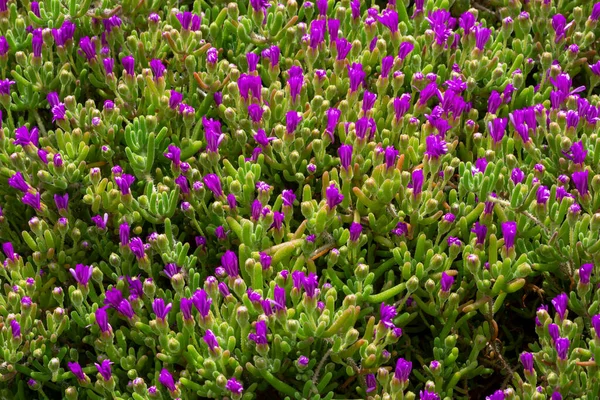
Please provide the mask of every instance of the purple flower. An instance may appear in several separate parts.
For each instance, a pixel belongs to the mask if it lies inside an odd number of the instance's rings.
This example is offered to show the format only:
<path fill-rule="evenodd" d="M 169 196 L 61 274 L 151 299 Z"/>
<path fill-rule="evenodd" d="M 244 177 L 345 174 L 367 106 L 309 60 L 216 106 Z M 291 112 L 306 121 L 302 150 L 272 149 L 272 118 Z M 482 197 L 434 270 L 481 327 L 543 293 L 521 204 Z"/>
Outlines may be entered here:
<path fill-rule="evenodd" d="M 261 56 L 268 59 L 272 68 L 276 66 L 278 66 L 279 62 L 280 55 L 280 51 L 279 46 L 275 45 L 262 51 Z"/>
<path fill-rule="evenodd" d="M 444 271 L 443 273 L 442 271 L 441 284 L 441 291 L 443 292 L 449 292 L 454 282 L 455 278 L 454 276 L 449 275 Z"/>
<path fill-rule="evenodd" d="M 498 390 L 489 396 L 486 396 L 486 400 L 505 400 L 505 395 L 503 390 Z"/>
<path fill-rule="evenodd" d="M 0 56 L 6 56 L 9 50 L 9 46 L 8 42 L 4 36 L 0 36 Z"/>
<path fill-rule="evenodd" d="M 112 58 L 106 58 L 104 59 L 103 60 L 103 64 L 105 72 L 106 75 L 110 75 L 113 74 L 114 70 L 114 66 L 115 60 Z"/>
<path fill-rule="evenodd" d="M 253 123 L 260 123 L 263 115 L 264 111 L 260 105 L 255 103 L 253 103 L 248 106 L 248 114 Z"/>
<path fill-rule="evenodd" d="M 209 119 L 204 116 L 203 115 L 202 122 L 205 131 L 206 147 L 207 152 L 217 152 L 219 146 L 223 140 L 225 136 L 221 131 L 221 123 L 217 120 Z"/>
<path fill-rule="evenodd" d="M 467 11 L 460 16 L 458 24 L 459 24 L 459 27 L 463 29 L 465 35 L 469 34 L 473 29 L 475 26 L 476 18 L 471 12 Z"/>
<path fill-rule="evenodd" d="M 480 245 L 484 245 L 485 239 L 487 235 L 487 226 L 483 225 L 478 222 L 476 222 L 471 232 L 475 234 L 476 236 L 476 244 Z"/>
<path fill-rule="evenodd" d="M 30 188 L 20 171 L 17 171 L 15 174 L 8 179 L 8 184 L 13 188 L 19 190 L 24 193 L 28 192 L 29 188 Z"/>
<path fill-rule="evenodd" d="M 131 193 L 130 191 L 130 187 L 133 183 L 135 181 L 135 177 L 133 175 L 127 174 L 122 174 L 121 176 L 117 176 L 114 178 L 116 184 L 121 192 L 122 195 L 127 195 Z"/>
<path fill-rule="evenodd" d="M 192 301 L 195 307 L 203 318 L 209 317 L 210 308 L 212 303 L 212 299 L 208 295 L 206 291 L 202 289 L 198 289 L 192 297 Z"/>
<path fill-rule="evenodd" d="M 520 356 L 520 360 L 523 365 L 525 371 L 531 374 L 532 373 L 534 372 L 534 363 L 533 354 L 528 352 L 522 352 Z"/>
<path fill-rule="evenodd" d="M 165 267 L 163 271 L 165 273 L 167 277 L 171 278 L 175 275 L 179 273 L 182 270 L 174 263 L 168 263 Z"/>
<path fill-rule="evenodd" d="M 404 382 L 408 381 L 408 378 L 412 369 L 412 362 L 410 362 L 400 357 L 397 361 L 394 374 L 394 378 L 402 382 Z"/>
<path fill-rule="evenodd" d="M 293 110 L 286 112 L 286 132 L 291 135 L 292 133 L 293 135 L 298 125 L 302 120 L 302 115 L 297 112 Z"/>
<path fill-rule="evenodd" d="M 348 74 L 350 82 L 350 91 L 353 92 L 357 91 L 360 85 L 366 86 L 366 75 L 363 69 L 362 64 L 358 63 L 354 63 L 348 66 Z"/>
<path fill-rule="evenodd" d="M 360 223 L 352 222 L 349 229 L 350 235 L 350 239 L 353 243 L 354 242 L 358 241 L 362 232 L 362 226 Z"/>
<path fill-rule="evenodd" d="M 176 167 L 179 167 L 181 163 L 181 158 L 180 160 L 181 153 L 181 149 L 178 147 L 174 145 L 169 145 L 166 153 L 162 153 L 167 159 L 171 160 L 172 164 Z M 173 91 L 171 93 L 171 98 L 173 98 L 173 93 L 178 93 Z"/>
<path fill-rule="evenodd" d="M 417 169 L 412 172 L 412 183 L 413 197 L 417 197 L 422 191 L 423 184 L 424 180 L 424 174 L 422 169 Z"/>
<path fill-rule="evenodd" d="M 402 42 L 399 47 L 399 51 L 398 56 L 401 61 L 402 61 L 412 52 L 414 48 L 414 44 L 411 42 L 406 41 L 408 42 Z"/>
<path fill-rule="evenodd" d="M 310 47 L 315 50 L 324 41 L 325 29 L 325 20 L 313 20 L 310 26 Z"/>
<path fill-rule="evenodd" d="M 107 290 L 105 294 L 105 298 L 104 303 L 106 305 L 117 309 L 120 303 L 123 298 L 122 292 L 118 289 L 116 288 L 112 288 L 108 290 Z"/>
<path fill-rule="evenodd" d="M 488 99 L 488 113 L 492 114 L 496 114 L 498 109 L 501 105 L 502 104 L 502 100 L 499 93 L 497 91 L 493 90 L 490 95 Z"/>
<path fill-rule="evenodd" d="M 99 328 L 102 333 L 105 333 L 110 331 L 110 326 L 108 322 L 108 315 L 106 309 L 106 307 L 99 307 L 95 312 L 95 319 L 97 324 Z M 117 289 L 113 289 L 117 291 L 119 290 Z M 120 294 L 120 290 L 118 293 Z M 108 291 L 107 294 L 108 296 Z"/>
<path fill-rule="evenodd" d="M 84 286 L 87 286 L 90 279 L 92 275 L 93 268 L 92 266 L 88 266 L 81 264 L 77 264 L 75 269 L 71 268 L 69 270 L 74 279 L 80 284 Z"/>
<path fill-rule="evenodd" d="M 175 392 L 177 389 L 175 382 L 173 377 L 167 369 L 163 368 L 160 373 L 159 376 L 159 383 L 166 387 L 170 392 Z"/>
<path fill-rule="evenodd" d="M 203 340 L 207 345 L 209 349 L 209 351 L 214 352 L 219 346 L 217 339 L 217 338 L 214 334 L 210 329 L 207 329 L 205 334 L 202 338 Z"/>
<path fill-rule="evenodd" d="M 396 328 L 392 321 L 396 317 L 397 313 L 396 307 L 392 305 L 386 305 L 385 303 L 381 303 L 380 308 L 380 321 L 383 325 L 389 329 Z"/>
<path fill-rule="evenodd" d="M 35 58 L 40 58 L 42 54 L 43 38 L 42 34 L 42 30 L 43 29 L 40 28 L 36 29 L 32 32 L 32 51 Z"/>
<path fill-rule="evenodd" d="M 588 195 L 588 177 L 589 171 L 585 169 L 584 171 L 574 172 L 572 175 L 572 179 L 575 186 L 578 192 L 581 197 Z"/>
<path fill-rule="evenodd" d="M 245 100 L 248 100 L 250 93 L 254 98 L 261 99 L 261 93 L 262 85 L 260 76 L 254 76 L 243 74 L 241 74 L 238 80 L 238 87 L 240 92 L 240 96 Z"/>
<path fill-rule="evenodd" d="M 554 342 L 560 337 L 560 331 L 559 326 L 553 323 L 552 323 L 548 325 L 548 331 L 549 335 Z"/>
<path fill-rule="evenodd" d="M 435 96 L 440 97 L 440 92 L 437 86 L 437 84 L 435 81 L 430 83 L 420 92 L 418 104 L 422 106 L 426 104 L 428 100 Z"/>
<path fill-rule="evenodd" d="M 164 299 L 158 298 L 153 301 L 152 308 L 156 316 L 156 318 L 164 321 L 166 319 L 168 314 L 172 307 L 172 303 L 170 303 L 165 305 Z"/>
<path fill-rule="evenodd" d="M 344 197 L 339 191 L 335 185 L 335 184 L 331 183 L 331 184 L 326 190 L 326 197 L 327 203 L 329 210 L 334 210 L 337 205 L 341 204 L 344 199 Z"/>
<path fill-rule="evenodd" d="M 352 45 L 347 39 L 343 38 L 338 38 L 335 42 L 337 50 L 337 54 L 336 59 L 338 61 L 345 60 L 350 51 L 352 47 Z"/>
<path fill-rule="evenodd" d="M 460 239 L 456 237 L 450 236 L 447 238 L 447 242 L 448 246 L 462 246 L 462 243 Z"/>
<path fill-rule="evenodd" d="M 283 206 L 290 207 L 292 207 L 294 202 L 296 199 L 296 195 L 295 195 L 293 190 L 287 190 L 287 189 L 282 191 L 282 196 Z"/>
<path fill-rule="evenodd" d="M 101 230 L 105 230 L 107 226 L 108 218 L 108 214 L 106 213 L 103 215 L 97 215 L 91 218 L 92 222 L 94 222 L 97 228 Z"/>
<path fill-rule="evenodd" d="M 397 223 L 396 228 L 391 231 L 391 233 L 397 236 L 401 236 L 406 234 L 408 231 L 408 225 L 405 223 L 401 221 Z"/>
<path fill-rule="evenodd" d="M 567 338 L 558 338 L 555 342 L 555 346 L 558 356 L 558 358 L 562 360 L 566 360 L 568 356 L 568 353 L 570 344 L 570 340 Z"/>
<path fill-rule="evenodd" d="M 253 341 L 258 345 L 266 345 L 268 344 L 267 335 L 267 329 L 266 322 L 263 320 L 256 322 L 255 328 L 255 332 L 257 333 L 250 333 L 248 337 L 248 339 Z"/>
<path fill-rule="evenodd" d="M 10 94 L 10 86 L 16 83 L 15 82 L 8 79 L 3 79 L 5 80 L 0 80 L 0 95 L 9 96 Z"/>
<path fill-rule="evenodd" d="M 225 298 L 226 297 L 230 295 L 230 293 L 229 289 L 225 283 L 224 282 L 220 282 L 218 285 L 219 293 L 220 291 L 221 296 Z"/>
<path fill-rule="evenodd" d="M 203 181 L 207 188 L 212 192 L 215 197 L 219 197 L 223 196 L 223 193 L 219 176 L 215 174 L 209 174 L 205 176 L 204 175 Z"/>
<path fill-rule="evenodd" d="M 206 60 L 208 64 L 212 64 L 213 65 L 217 63 L 218 61 L 218 51 L 216 48 L 212 47 L 208 49 L 206 56 Z"/>
<path fill-rule="evenodd" d="M 180 310 L 182 314 L 184 321 L 188 321 L 192 319 L 192 313 L 191 315 L 193 303 L 192 299 L 190 299 L 183 297 L 180 301 Z"/>
<path fill-rule="evenodd" d="M 239 276 L 238 259 L 235 253 L 231 250 L 227 250 L 221 258 L 221 263 L 227 274 L 231 277 L 235 277 Z"/>
<path fill-rule="evenodd" d="M 396 160 L 400 152 L 393 147 L 391 146 L 387 146 L 384 152 L 384 156 L 386 167 L 387 168 L 389 169 L 394 167 L 396 163 Z"/>
<path fill-rule="evenodd" d="M 514 243 L 517 230 L 517 226 L 516 222 L 512 221 L 508 221 L 501 224 L 501 228 L 504 239 L 504 243 L 507 249 L 510 249 L 514 247 Z"/>
<path fill-rule="evenodd" d="M 95 365 L 98 371 L 104 380 L 106 381 L 110 380 L 112 376 L 111 369 L 111 364 L 113 364 L 110 360 L 106 359 L 99 363 L 101 364 L 95 363 Z"/>
<path fill-rule="evenodd" d="M 51 107 L 53 107 L 61 103 L 57 92 L 50 92 L 47 96 L 47 100 Z"/>
<path fill-rule="evenodd" d="M 154 79 L 157 80 L 163 77 L 165 72 L 166 72 L 166 68 L 163 64 L 161 60 L 157 59 L 152 59 L 149 64 L 153 74 Z"/>
<path fill-rule="evenodd" d="M 129 243 L 130 226 L 126 222 L 119 225 L 119 232 L 120 244 L 121 246 L 125 246 Z"/>
<path fill-rule="evenodd" d="M 181 103 L 183 99 L 183 95 L 181 93 L 171 89 L 170 94 L 169 103 L 169 107 L 173 110 L 177 110 L 178 107 Z M 174 147 L 176 147 L 175 146 L 171 145 L 169 147 L 173 146 Z"/>
<path fill-rule="evenodd" d="M 365 379 L 366 387 L 366 393 L 369 393 L 375 391 L 377 387 L 377 382 L 374 374 L 367 374 Z"/>
<path fill-rule="evenodd" d="M 80 39 L 79 43 L 81 50 L 84 54 L 88 62 L 96 58 L 96 49 L 95 45 L 92 41 L 88 36 L 85 36 Z"/>
<path fill-rule="evenodd" d="M 491 30 L 487 28 L 482 27 L 481 25 L 477 25 L 475 28 L 476 46 L 482 52 L 491 35 Z"/>
<path fill-rule="evenodd" d="M 400 98 L 394 98 L 393 103 L 396 121 L 400 121 L 400 120 L 406 113 L 410 108 L 410 102 L 411 98 L 410 94 L 405 93 Z"/>
<path fill-rule="evenodd" d="M 592 271 L 593 273 L 594 265 L 590 263 L 588 263 L 582 265 L 579 270 L 579 276 L 581 285 L 582 284 L 589 284 L 591 275 Z"/>
<path fill-rule="evenodd" d="M 234 377 L 232 377 L 232 378 L 228 380 L 225 386 L 225 388 L 231 392 L 232 393 L 240 395 L 243 391 L 243 385 Z M 259 1 L 257 0 L 251 0 L 251 4 L 254 1 Z"/>
<path fill-rule="evenodd" d="M 331 142 L 334 142 L 334 137 L 335 131 L 341 115 L 341 111 L 338 109 L 334 108 L 330 108 L 327 112 L 327 122 L 326 133 L 328 133 L 331 139 Z"/>
<path fill-rule="evenodd" d="M 305 356 L 300 356 L 297 361 L 300 366 L 305 367 L 307 366 L 309 362 L 309 358 Z"/>
<path fill-rule="evenodd" d="M 201 23 L 201 17 L 197 15 L 187 11 L 182 13 L 177 13 L 176 16 L 180 23 L 183 30 L 196 31 L 200 29 Z"/>
<path fill-rule="evenodd" d="M 144 258 L 145 256 L 145 249 L 143 241 L 138 237 L 135 237 L 131 239 L 129 243 L 129 247 L 132 252 L 136 257 L 138 260 Z"/>
<path fill-rule="evenodd" d="M 83 371 L 79 363 L 75 362 L 68 362 L 68 368 L 79 381 L 84 381 L 88 378 L 87 377 Z"/>
<path fill-rule="evenodd" d="M 568 297 L 566 293 L 561 293 L 553 299 L 552 300 L 552 304 L 554 307 L 561 320 L 563 320 L 565 317 L 568 307 Z"/>
<path fill-rule="evenodd" d="M 522 182 L 525 178 L 525 176 L 524 172 L 517 167 L 518 168 L 514 168 L 511 173 L 511 179 L 515 185 Z"/>
<path fill-rule="evenodd" d="M 592 315 L 591 321 L 592 327 L 593 327 L 596 334 L 596 337 L 600 338 L 600 314 L 598 314 L 593 316 Z"/>
<path fill-rule="evenodd" d="M 478 158 L 475 162 L 472 171 L 473 176 L 477 173 L 485 173 L 488 163 L 486 159 L 484 158 Z"/>
<path fill-rule="evenodd" d="M 353 147 L 350 145 L 345 144 L 340 146 L 338 150 L 338 154 L 340 158 L 341 167 L 347 170 L 349 169 L 351 164 L 352 158 Z"/>
<path fill-rule="evenodd" d="M 447 143 L 441 138 L 437 135 L 431 134 L 426 139 L 426 149 L 425 154 L 432 158 L 436 159 L 448 152 Z"/>
<path fill-rule="evenodd" d="M 41 210 L 41 198 L 40 193 L 36 193 L 35 195 L 30 193 L 26 193 L 22 198 L 21 200 L 24 204 L 28 205 L 37 210 Z"/>
<path fill-rule="evenodd" d="M 569 28 L 571 24 L 567 24 L 566 18 L 561 14 L 557 14 L 552 17 L 552 28 L 554 29 L 556 38 L 554 39 L 557 44 L 561 39 L 565 37 L 566 32 Z"/>
<path fill-rule="evenodd" d="M 30 144 L 37 147 L 39 143 L 38 135 L 39 137 L 39 132 L 37 127 L 32 128 L 31 131 L 25 126 L 15 129 L 15 136 L 14 145 L 20 145 L 24 147 Z"/>
<path fill-rule="evenodd" d="M 17 321 L 13 319 L 10 322 L 11 329 L 13 338 L 19 338 L 21 335 L 21 327 L 18 321 Z"/>
<path fill-rule="evenodd" d="M 598 2 L 593 5 L 591 13 L 589 19 L 592 21 L 597 21 L 600 17 L 600 2 Z"/>
<path fill-rule="evenodd" d="M 437 393 L 428 391 L 426 388 L 424 391 L 421 391 L 419 392 L 420 400 L 440 400 L 440 396 Z"/>
<path fill-rule="evenodd" d="M 328 7 L 328 0 L 316 0 L 316 3 L 320 16 L 326 16 Z"/>
<path fill-rule="evenodd" d="M 122 58 L 121 61 L 122 64 L 126 74 L 132 77 L 135 73 L 135 60 L 133 56 L 129 55 Z"/>
<path fill-rule="evenodd" d="M 542 185 L 538 189 L 536 193 L 536 200 L 538 204 L 546 204 L 550 196 L 550 191 L 547 187 Z"/>
<path fill-rule="evenodd" d="M 385 26 L 390 30 L 392 34 L 396 34 L 398 32 L 399 22 L 399 18 L 398 13 L 394 10 L 388 8 L 383 11 L 382 15 L 377 17 L 380 23 Z"/>
<path fill-rule="evenodd" d="M 456 216 L 455 215 L 451 213 L 446 213 L 443 218 L 445 222 L 452 223 L 456 220 Z"/>

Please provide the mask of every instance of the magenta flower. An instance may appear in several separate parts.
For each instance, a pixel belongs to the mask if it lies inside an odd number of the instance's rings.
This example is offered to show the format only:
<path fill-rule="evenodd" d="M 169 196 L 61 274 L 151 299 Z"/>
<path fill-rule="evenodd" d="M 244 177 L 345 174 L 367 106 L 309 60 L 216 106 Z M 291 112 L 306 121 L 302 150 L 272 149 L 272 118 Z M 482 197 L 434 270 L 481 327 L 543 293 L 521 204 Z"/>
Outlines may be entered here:
<path fill-rule="evenodd" d="M 204 175 L 203 181 L 207 188 L 212 192 L 215 197 L 220 197 L 224 194 L 223 193 L 219 176 L 215 174 L 209 174 L 205 176 Z"/>
<path fill-rule="evenodd" d="M 25 126 L 15 129 L 15 136 L 14 145 L 20 145 L 24 147 L 30 144 L 38 148 L 39 142 L 39 132 L 37 127 L 32 128 L 31 131 Z"/>
<path fill-rule="evenodd" d="M 333 182 L 326 190 L 326 197 L 328 208 L 331 210 L 335 209 L 336 206 L 342 203 L 344 197 L 339 191 Z"/>
<path fill-rule="evenodd" d="M 221 258 L 221 262 L 222 266 L 225 270 L 228 276 L 235 277 L 239 276 L 238 259 L 235 253 L 231 250 L 227 250 Z"/>
<path fill-rule="evenodd" d="M 217 338 L 214 334 L 210 329 L 207 329 L 205 334 L 202 339 L 207 345 L 210 351 L 214 353 L 215 349 L 219 348 L 219 344 L 218 343 Z"/>
<path fill-rule="evenodd" d="M 96 53 L 96 49 L 95 45 L 89 37 L 85 36 L 80 39 L 79 43 L 81 51 L 82 51 L 86 58 L 88 62 L 95 59 L 97 55 Z"/>
<path fill-rule="evenodd" d="M 145 256 L 145 249 L 143 241 L 139 237 L 135 237 L 131 239 L 129 243 L 129 247 L 132 252 L 136 257 L 138 260 L 144 258 Z"/>
<path fill-rule="evenodd" d="M 517 231 L 517 223 L 513 221 L 508 221 L 501 224 L 501 228 L 504 239 L 504 243 L 507 249 L 510 249 L 514 247 L 514 243 Z"/>
<path fill-rule="evenodd" d="M 226 389 L 232 393 L 236 394 L 241 395 L 243 391 L 243 385 L 238 381 L 237 381 L 235 377 L 232 377 L 232 378 L 228 380 L 225 386 Z M 255 0 L 251 0 L 251 2 L 253 1 Z"/>
<path fill-rule="evenodd" d="M 35 195 L 30 193 L 26 193 L 22 198 L 21 200 L 24 204 L 28 205 L 37 210 L 41 210 L 41 197 L 40 193 L 36 193 Z"/>
<path fill-rule="evenodd" d="M 22 173 L 18 171 L 8 179 L 8 184 L 13 188 L 19 190 L 24 193 L 27 193 L 30 187 L 25 180 Z"/>
<path fill-rule="evenodd" d="M 248 339 L 253 341 L 258 345 L 268 345 L 267 334 L 267 326 L 265 321 L 261 320 L 256 323 L 255 328 L 255 333 L 249 333 Z"/>
<path fill-rule="evenodd" d="M 95 365 L 99 373 L 105 381 L 106 381 L 110 380 L 112 376 L 111 369 L 111 364 L 113 364 L 110 360 L 106 359 L 99 363 L 101 364 L 95 363 Z"/>
<path fill-rule="evenodd" d="M 172 303 L 170 303 L 165 305 L 164 299 L 158 298 L 153 301 L 152 307 L 157 319 L 163 320 L 164 321 L 167 317 L 168 314 L 172 307 Z"/>
<path fill-rule="evenodd" d="M 177 389 L 174 379 L 170 372 L 167 369 L 163 368 L 160 373 L 159 376 L 159 383 L 163 385 L 165 387 L 171 392 L 175 392 Z"/>
<path fill-rule="evenodd" d="M 93 268 L 92 266 L 88 266 L 81 264 L 77 264 L 75 269 L 71 268 L 69 270 L 74 279 L 80 284 L 84 286 L 87 286 L 90 279 L 92 275 Z"/>
<path fill-rule="evenodd" d="M 588 177 L 589 171 L 587 170 L 575 172 L 572 175 L 573 184 L 574 184 L 578 192 L 581 197 L 587 196 L 589 192 L 588 187 Z"/>
<path fill-rule="evenodd" d="M 116 176 L 114 179 L 117 186 L 121 192 L 122 195 L 127 195 L 131 193 L 130 191 L 130 187 L 133 183 L 135 181 L 135 177 L 133 175 L 127 174 L 123 174 L 120 176 Z"/>
<path fill-rule="evenodd" d="M 96 310 L 95 315 L 95 320 L 101 332 L 104 333 L 109 332 L 111 328 L 108 322 L 108 315 L 106 309 L 106 307 L 101 307 Z"/>
<path fill-rule="evenodd" d="M 68 362 L 68 368 L 79 381 L 86 381 L 87 377 L 83 371 L 79 363 L 75 362 Z"/>
<path fill-rule="evenodd" d="M 442 271 L 441 284 L 441 291 L 444 292 L 449 292 L 451 288 L 454 283 L 455 277 L 450 275 L 449 275 L 444 271 L 443 273 Z"/>
<path fill-rule="evenodd" d="M 351 164 L 352 158 L 353 147 L 350 145 L 345 144 L 340 146 L 338 150 L 338 154 L 340 158 L 340 161 L 342 168 L 347 170 L 349 169 Z"/>
<path fill-rule="evenodd" d="M 394 378 L 402 382 L 404 382 L 408 381 L 408 378 L 412 369 L 412 362 L 410 362 L 400 357 L 397 361 L 394 374 Z"/>
<path fill-rule="evenodd" d="M 380 308 L 380 321 L 383 325 L 389 329 L 396 328 L 392 321 L 396 317 L 397 313 L 396 307 L 392 305 L 386 305 L 385 303 L 381 303 Z"/>
<path fill-rule="evenodd" d="M 13 319 L 13 320 L 10 321 L 11 331 L 13 338 L 19 338 L 21 335 L 21 327 L 18 321 L 17 321 Z"/>
<path fill-rule="evenodd" d="M 152 71 L 154 79 L 157 80 L 163 77 L 166 71 L 166 67 L 163 64 L 161 60 L 157 59 L 154 59 L 150 61 L 150 68 Z"/>

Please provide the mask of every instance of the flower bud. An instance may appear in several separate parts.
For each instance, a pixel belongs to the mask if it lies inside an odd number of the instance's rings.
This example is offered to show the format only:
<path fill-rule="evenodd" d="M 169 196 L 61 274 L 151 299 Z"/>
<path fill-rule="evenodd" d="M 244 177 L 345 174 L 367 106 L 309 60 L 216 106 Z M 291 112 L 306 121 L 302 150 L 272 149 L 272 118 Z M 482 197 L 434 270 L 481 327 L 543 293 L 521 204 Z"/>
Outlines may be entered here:
<path fill-rule="evenodd" d="M 413 293 L 418 289 L 419 285 L 419 279 L 415 276 L 413 275 L 407 282 L 406 284 L 407 290 L 409 293 Z"/>

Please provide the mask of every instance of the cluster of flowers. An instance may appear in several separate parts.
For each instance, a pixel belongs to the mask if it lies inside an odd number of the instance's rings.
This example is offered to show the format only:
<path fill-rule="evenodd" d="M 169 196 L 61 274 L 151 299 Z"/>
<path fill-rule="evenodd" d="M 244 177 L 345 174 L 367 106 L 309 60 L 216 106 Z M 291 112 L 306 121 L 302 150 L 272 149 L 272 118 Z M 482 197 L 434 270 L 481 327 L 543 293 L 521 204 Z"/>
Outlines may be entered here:
<path fill-rule="evenodd" d="M 600 145 L 598 134 L 600 66 L 595 50 L 600 4 L 544 0 L 512 2 L 493 11 L 440 1 L 388 1 L 374 7 L 361 0 L 274 1 L 252 0 L 212 6 L 202 0 L 177 10 L 168 2 L 103 2 L 100 8 L 90 2 L 19 2 L 0 0 L 0 241 L 4 294 L 0 296 L 1 396 L 69 399 L 262 398 L 274 392 L 291 398 L 488 399 L 600 398 L 600 387 L 593 378 L 600 355 L 600 280 L 594 269 L 600 262 Z M 546 299 L 551 299 L 555 316 L 551 319 Z"/>

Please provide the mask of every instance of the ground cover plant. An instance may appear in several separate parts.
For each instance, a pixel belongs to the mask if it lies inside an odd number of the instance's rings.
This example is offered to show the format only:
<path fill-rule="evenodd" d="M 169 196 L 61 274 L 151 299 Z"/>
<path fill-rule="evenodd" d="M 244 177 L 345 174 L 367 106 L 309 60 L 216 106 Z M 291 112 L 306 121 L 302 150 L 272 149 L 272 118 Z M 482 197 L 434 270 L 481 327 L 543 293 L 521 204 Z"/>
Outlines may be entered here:
<path fill-rule="evenodd" d="M 0 283 L 0 393 L 3 398 L 30 399 L 278 399 L 600 399 L 600 275 L 600 139 L 598 135 L 600 66 L 597 38 L 600 3 L 568 0 L 492 0 L 288 1 L 57 0 L 0 0 Z"/>

